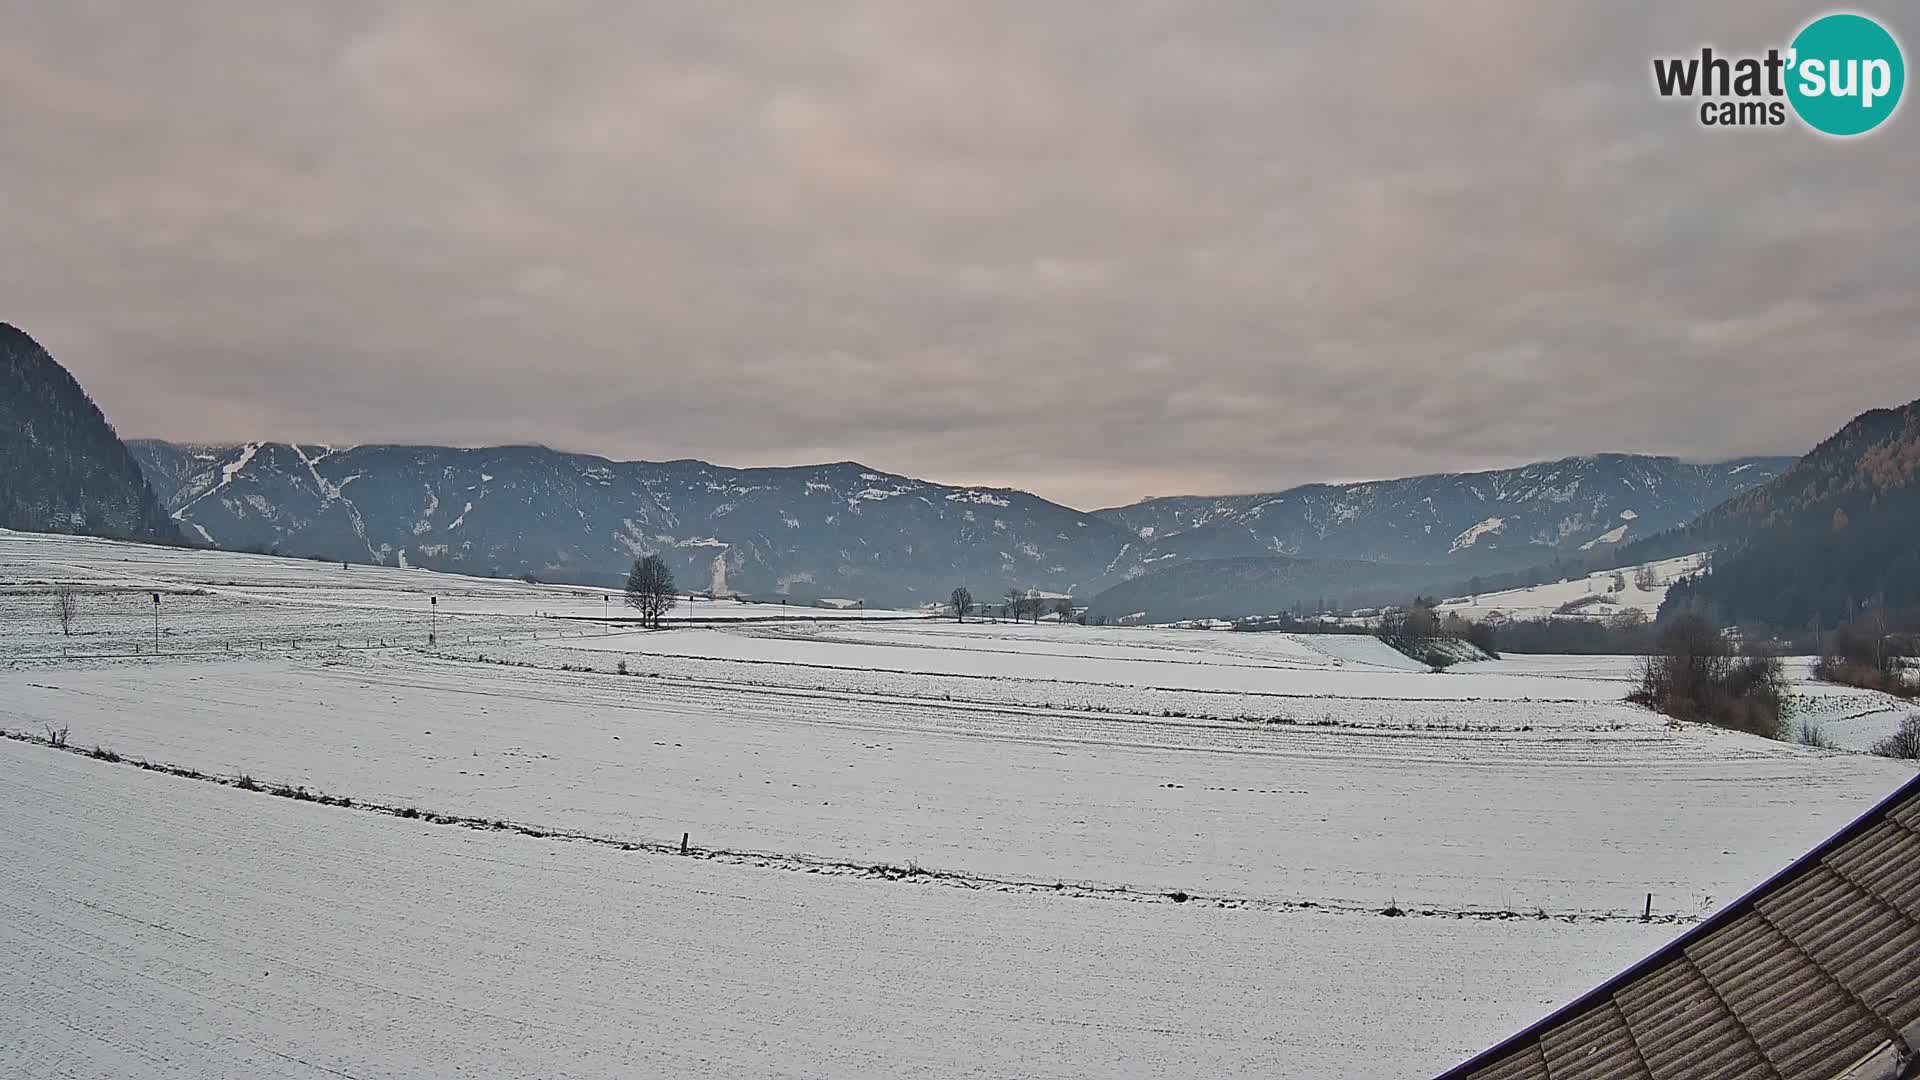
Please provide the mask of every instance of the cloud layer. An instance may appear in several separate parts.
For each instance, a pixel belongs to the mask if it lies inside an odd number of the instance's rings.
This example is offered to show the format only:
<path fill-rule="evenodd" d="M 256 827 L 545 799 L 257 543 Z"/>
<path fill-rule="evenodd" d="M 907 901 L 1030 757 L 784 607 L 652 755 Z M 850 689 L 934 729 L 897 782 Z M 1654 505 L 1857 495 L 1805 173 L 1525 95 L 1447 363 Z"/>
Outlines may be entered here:
<path fill-rule="evenodd" d="M 124 433 L 179 438 L 542 443 L 617 456 L 770 464 L 846 458 L 938 480 L 1013 484 L 1083 507 L 1159 493 L 1270 489 L 1298 482 L 1489 466 L 1609 448 L 1709 457 L 1802 450 L 1861 409 L 1920 396 L 1920 128 L 1909 103 L 1883 132 L 1844 144 L 1795 130 L 1713 131 L 1651 89 L 1652 56 L 1780 45 L 1813 11 L 1774 1 L 1298 5 L 1245 0 L 731 3 L 181 0 L 158 7 L 90 0 L 0 0 L 0 317 L 21 324 L 75 371 Z"/>

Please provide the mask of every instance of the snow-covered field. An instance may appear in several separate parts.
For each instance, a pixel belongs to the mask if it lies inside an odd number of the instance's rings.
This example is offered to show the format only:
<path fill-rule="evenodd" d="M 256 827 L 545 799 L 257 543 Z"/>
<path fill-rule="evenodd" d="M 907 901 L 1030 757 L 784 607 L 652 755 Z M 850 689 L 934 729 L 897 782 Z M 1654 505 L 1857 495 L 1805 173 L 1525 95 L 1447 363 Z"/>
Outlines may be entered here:
<path fill-rule="evenodd" d="M 1833 743 L 1850 751 L 1864 751 L 1899 727 L 1903 717 L 1920 711 L 1920 706 L 1886 693 L 1818 681 L 1812 678 L 1813 657 L 1787 657 L 1783 661 L 1794 692 L 1790 722 L 1796 729 L 1804 722 L 1812 725 Z M 1628 692 L 1636 677 L 1637 658 L 1617 656 L 1511 656 L 1477 666 L 1480 671 L 1592 681 L 1592 694 L 1617 700 Z"/>
<path fill-rule="evenodd" d="M 872 1077 L 1421 1076 L 1464 1056 L 1670 935 L 1673 926 L 1259 913 L 1190 904 L 1132 903 L 797 874 L 431 825 L 251 794 L 0 740 L 0 957 L 0 1075 L 24 1077 L 378 1077 L 404 1080 L 452 1077 Z"/>
<path fill-rule="evenodd" d="M 155 646 L 154 593 L 159 596 L 159 649 L 167 653 L 329 646 L 373 647 L 426 644 L 431 633 L 443 645 L 504 642 L 590 636 L 616 631 L 633 616 L 619 591 L 447 574 L 397 568 L 137 545 L 86 538 L 0 531 L 0 639 L 11 654 L 66 656 L 151 653 Z M 918 612 L 829 608 L 682 597 L 666 618 L 671 626 L 721 622 L 878 621 L 925 618 Z M 56 594 L 72 591 L 78 608 L 72 634 L 64 634 L 50 616 Z"/>
<path fill-rule="evenodd" d="M 357 566 L 344 586 L 337 565 L 0 534 L 0 730 L 68 729 L 69 743 L 205 774 L 190 780 L 8 738 L 0 755 L 0 956 L 0 1057 L 0 1074 L 98 1076 L 1418 1075 L 1438 1071 L 1616 971 L 1824 838 L 1913 773 L 1904 765 L 1662 722 L 1623 703 L 1629 658 L 1517 657 L 1431 674 L 1368 638 L 941 622 L 755 622 L 648 632 L 552 619 L 572 590 Z M 83 598 L 82 628 L 106 642 L 76 648 L 54 623 L 49 582 L 116 587 Z M 1807 687 L 1826 728 L 1893 722 L 1857 692 Z M 240 777 L 352 799 L 354 808 L 315 805 L 216 782 Z M 416 601 L 441 596 L 438 648 L 427 649 Z M 151 654 L 151 600 L 132 585 L 163 592 L 161 654 Z M 406 819 L 381 809 L 500 824 L 487 831 Z M 1650 891 L 1659 922 L 1636 920 Z"/>

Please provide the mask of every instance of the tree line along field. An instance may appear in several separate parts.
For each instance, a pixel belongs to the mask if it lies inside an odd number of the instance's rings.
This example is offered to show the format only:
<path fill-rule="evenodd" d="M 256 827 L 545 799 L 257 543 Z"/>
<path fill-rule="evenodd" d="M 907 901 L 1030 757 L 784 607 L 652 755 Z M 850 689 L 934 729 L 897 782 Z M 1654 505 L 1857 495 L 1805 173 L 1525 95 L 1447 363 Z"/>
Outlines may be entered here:
<path fill-rule="evenodd" d="M 29 1035 L 0 1052 L 0 1071 L 141 1076 L 443 1075 L 449 1066 L 544 1075 L 972 1075 L 1158 1075 L 1193 1071 L 1422 1076 L 1442 1069 L 1626 965 L 1785 864 L 1913 774 L 1909 765 L 1678 724 L 1626 704 L 1627 657 L 1520 657 L 1431 673 L 1370 638 L 926 621 L 755 622 L 650 631 L 553 619 L 565 604 L 541 586 L 393 570 L 342 588 L 337 565 L 0 534 L 0 772 L 5 774 L 0 940 L 22 962 L 0 977 L 0 1023 Z M 58 651 L 50 582 L 165 589 L 162 652 Z M 1871 699 L 1799 683 L 1837 718 Z M 417 602 L 432 594 L 448 609 L 429 649 Z M 251 633 L 247 650 L 208 644 Z"/>

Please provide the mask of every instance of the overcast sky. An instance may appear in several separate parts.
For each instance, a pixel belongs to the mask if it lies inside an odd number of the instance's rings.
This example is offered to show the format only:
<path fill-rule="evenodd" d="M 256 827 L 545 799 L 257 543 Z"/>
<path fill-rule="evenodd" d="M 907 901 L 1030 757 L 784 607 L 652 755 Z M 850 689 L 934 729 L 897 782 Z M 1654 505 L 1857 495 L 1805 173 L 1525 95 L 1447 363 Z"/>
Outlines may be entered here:
<path fill-rule="evenodd" d="M 1818 9 L 1770 0 L 1279 4 L 1276 0 L 736 0 L 730 1 L 0 0 L 0 317 L 31 332 L 80 378 L 124 434 L 199 440 L 533 442 L 608 455 L 758 465 L 849 459 L 938 481 L 1011 484 L 1084 508 L 1156 494 L 1229 491 L 1480 467 L 1610 449 L 1711 457 L 1801 451 L 1862 409 L 1920 397 L 1920 116 L 1911 102 L 1879 133 L 1844 143 L 1795 129 L 1704 131 L 1692 106 L 1653 95 L 1651 56 L 1781 45 Z"/>

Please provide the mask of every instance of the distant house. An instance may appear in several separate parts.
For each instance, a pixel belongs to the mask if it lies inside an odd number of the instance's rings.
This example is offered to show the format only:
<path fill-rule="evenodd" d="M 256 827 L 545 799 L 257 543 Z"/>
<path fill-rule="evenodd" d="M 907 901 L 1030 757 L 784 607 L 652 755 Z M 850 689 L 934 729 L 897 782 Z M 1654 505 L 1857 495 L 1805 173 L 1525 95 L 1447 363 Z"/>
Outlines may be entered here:
<path fill-rule="evenodd" d="M 1510 1039 L 1442 1075 L 1441 1080 L 1653 1080 L 1704 1078 L 1732 1080 L 1908 1080 L 1920 1076 L 1920 776 L 1852 824 L 1738 901 L 1624 973 Z"/>

